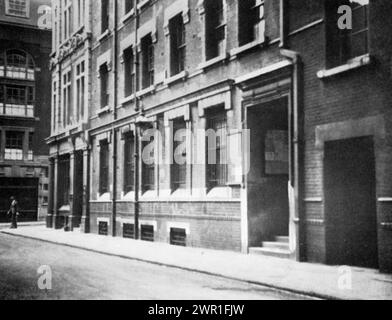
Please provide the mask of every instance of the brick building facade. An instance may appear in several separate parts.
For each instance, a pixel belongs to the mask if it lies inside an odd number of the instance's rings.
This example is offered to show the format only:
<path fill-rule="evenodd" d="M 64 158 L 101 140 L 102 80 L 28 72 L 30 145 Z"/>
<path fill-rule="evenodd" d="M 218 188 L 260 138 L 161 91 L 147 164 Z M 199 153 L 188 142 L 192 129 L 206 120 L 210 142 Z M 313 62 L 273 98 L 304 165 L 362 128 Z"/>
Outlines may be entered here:
<path fill-rule="evenodd" d="M 51 152 L 51 185 L 49 227 L 73 229 L 113 236 L 128 237 L 192 246 L 274 255 L 304 261 L 362 266 L 391 271 L 391 185 L 389 181 L 391 156 L 390 115 L 390 55 L 392 48 L 388 34 L 391 26 L 387 18 L 392 11 L 390 1 L 352 1 L 348 8 L 347 1 L 290 1 L 184 0 L 104 1 L 99 5 L 92 1 L 55 1 L 53 72 L 53 101 L 52 134 L 48 141 Z M 211 129 L 218 133 L 214 156 L 231 160 L 223 165 L 203 164 L 211 148 L 211 141 L 194 133 Z M 339 9 L 341 5 L 353 15 L 352 29 L 338 29 Z M 172 146 L 181 141 L 186 164 L 170 164 Z M 157 161 L 147 163 L 140 159 L 149 145 L 148 154 Z M 172 134 L 180 129 L 187 133 L 177 141 Z M 155 128 L 154 136 L 148 135 Z"/>
<path fill-rule="evenodd" d="M 49 149 L 44 140 L 50 133 L 50 72 L 48 64 L 48 58 L 51 51 L 51 34 L 50 25 L 47 17 L 50 17 L 50 0 L 19 1 L 5 0 L 0 2 L 0 153 L 0 221 L 4 222 L 8 219 L 6 215 L 10 205 L 10 197 L 14 195 L 20 206 L 20 221 L 30 221 L 45 220 L 47 211 L 49 187 L 48 174 L 48 159 Z"/>

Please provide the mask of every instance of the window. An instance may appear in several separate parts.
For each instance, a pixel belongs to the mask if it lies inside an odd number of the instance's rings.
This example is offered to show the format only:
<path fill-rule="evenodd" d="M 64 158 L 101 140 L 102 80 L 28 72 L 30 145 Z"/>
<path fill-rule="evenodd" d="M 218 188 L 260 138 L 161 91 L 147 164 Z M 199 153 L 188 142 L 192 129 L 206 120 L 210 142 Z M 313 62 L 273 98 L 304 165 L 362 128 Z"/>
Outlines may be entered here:
<path fill-rule="evenodd" d="M 100 165 L 99 176 L 99 191 L 101 195 L 106 193 L 109 192 L 109 144 L 107 140 L 103 140 L 100 144 L 100 160 L 99 167 Z"/>
<path fill-rule="evenodd" d="M 151 144 L 154 143 L 154 140 L 149 140 L 145 137 L 142 137 L 142 188 L 143 192 L 151 190 L 155 190 L 155 154 L 154 152 L 155 148 L 151 148 Z M 151 130 L 146 130 L 149 131 Z"/>
<path fill-rule="evenodd" d="M 172 228 L 170 230 L 170 244 L 173 245 L 186 247 L 186 229 Z"/>
<path fill-rule="evenodd" d="M 134 60 L 133 47 L 126 49 L 123 54 L 124 60 L 124 78 L 125 82 L 124 87 L 124 91 L 125 97 L 127 97 L 134 93 L 135 89 L 135 64 Z"/>
<path fill-rule="evenodd" d="M 125 14 L 129 13 L 130 11 L 134 9 L 135 5 L 135 1 L 137 0 L 124 0 L 125 4 Z"/>
<path fill-rule="evenodd" d="M 187 139 L 186 138 L 186 123 L 183 118 L 178 118 L 173 121 L 173 161 L 171 173 L 172 179 L 172 190 L 174 191 L 178 189 L 186 189 L 187 168 L 186 157 L 187 157 L 186 144 Z"/>
<path fill-rule="evenodd" d="M 23 160 L 23 148 L 24 132 L 20 131 L 10 131 L 6 132 L 6 137 L 5 154 L 4 156 L 6 160 L 19 160 L 19 161 Z"/>
<path fill-rule="evenodd" d="M 34 136 L 33 133 L 29 133 L 28 150 L 28 161 L 33 161 L 34 159 L 33 146 L 34 148 L 34 139 L 33 141 Z"/>
<path fill-rule="evenodd" d="M 214 108 L 208 112 L 207 129 L 207 185 L 208 189 L 221 186 L 226 186 L 228 177 L 227 158 L 227 124 L 225 110 L 222 108 Z"/>
<path fill-rule="evenodd" d="M 328 42 L 327 49 L 328 67 L 334 67 L 345 63 L 351 59 L 368 53 L 369 36 L 368 31 L 369 31 L 368 24 L 369 2 L 368 0 L 350 0 L 350 2 L 343 0 L 326 1 L 326 8 L 328 20 L 327 28 Z M 343 30 L 338 27 L 338 20 L 340 16 L 338 13 L 338 8 L 342 5 L 349 5 L 352 10 L 353 19 L 352 20 L 352 29 L 345 29 Z"/>
<path fill-rule="evenodd" d="M 0 103 L 4 103 L 0 108 L 0 114 L 12 116 L 29 117 L 34 117 L 34 87 L 18 85 L 4 85 L 0 84 Z"/>
<path fill-rule="evenodd" d="M 146 36 L 141 40 L 142 60 L 142 88 L 144 89 L 149 87 L 153 85 L 154 83 L 154 46 L 153 46 L 151 34 L 150 34 Z"/>
<path fill-rule="evenodd" d="M 69 125 L 73 122 L 72 101 L 72 74 L 71 70 L 70 70 L 63 75 L 63 125 L 64 129 L 67 125 Z"/>
<path fill-rule="evenodd" d="M 76 105 L 76 121 L 78 122 L 83 119 L 84 119 L 85 111 L 85 62 L 83 61 L 77 65 L 76 68 L 76 87 L 77 95 L 76 100 L 77 98 Z"/>
<path fill-rule="evenodd" d="M 98 234 L 100 235 L 107 236 L 108 234 L 108 222 L 103 221 L 99 221 L 98 224 Z"/>
<path fill-rule="evenodd" d="M 154 226 L 146 225 L 141 225 L 141 240 L 146 241 L 154 242 Z"/>
<path fill-rule="evenodd" d="M 82 27 L 84 25 L 85 13 L 85 0 L 77 0 L 77 21 L 78 27 Z"/>
<path fill-rule="evenodd" d="M 264 39 L 264 31 L 265 27 L 264 16 L 264 1 L 260 0 L 238 0 L 239 18 L 239 45 L 242 46 L 248 43 L 255 41 Z"/>
<path fill-rule="evenodd" d="M 134 148 L 135 148 L 133 135 L 131 133 L 127 133 L 125 137 L 124 144 L 124 191 L 127 193 L 134 190 L 134 181 L 135 169 Z"/>
<path fill-rule="evenodd" d="M 73 31 L 72 24 L 73 26 L 72 13 L 72 0 L 63 0 L 63 41 L 67 40 L 71 35 Z"/>
<path fill-rule="evenodd" d="M 170 56 L 171 74 L 172 76 L 184 71 L 185 67 L 185 51 L 186 47 L 185 40 L 185 26 L 183 22 L 183 18 L 182 13 L 173 18 L 169 21 L 170 37 L 170 44 L 171 48 L 170 52 L 171 58 Z"/>
<path fill-rule="evenodd" d="M 225 49 L 226 29 L 226 22 L 224 6 L 224 0 L 205 0 L 206 29 L 206 59 L 209 60 L 224 54 Z"/>
<path fill-rule="evenodd" d="M 123 223 L 123 238 L 134 239 L 135 239 L 134 224 Z"/>
<path fill-rule="evenodd" d="M 109 6 L 109 0 L 101 0 L 101 33 L 103 33 L 107 30 L 109 29 L 109 11 L 110 13 Z"/>
<path fill-rule="evenodd" d="M 0 76 L 6 76 L 7 78 L 29 80 L 35 80 L 35 71 L 34 62 L 31 56 L 22 51 L 18 50 L 9 50 L 4 53 L 0 53 Z"/>
<path fill-rule="evenodd" d="M 29 17 L 29 7 L 30 1 L 24 0 L 6 0 L 6 14 L 18 17 L 27 18 Z"/>
<path fill-rule="evenodd" d="M 55 81 L 53 82 L 52 99 L 53 99 L 52 106 L 53 106 L 52 111 L 52 131 L 55 131 L 56 129 L 57 111 L 57 90 L 58 90 L 57 86 L 57 82 Z"/>
<path fill-rule="evenodd" d="M 99 70 L 100 76 L 101 96 L 100 98 L 101 108 L 104 108 L 108 106 L 109 102 L 108 83 L 108 74 L 109 76 L 107 64 L 105 62 L 100 68 L 100 72 Z"/>

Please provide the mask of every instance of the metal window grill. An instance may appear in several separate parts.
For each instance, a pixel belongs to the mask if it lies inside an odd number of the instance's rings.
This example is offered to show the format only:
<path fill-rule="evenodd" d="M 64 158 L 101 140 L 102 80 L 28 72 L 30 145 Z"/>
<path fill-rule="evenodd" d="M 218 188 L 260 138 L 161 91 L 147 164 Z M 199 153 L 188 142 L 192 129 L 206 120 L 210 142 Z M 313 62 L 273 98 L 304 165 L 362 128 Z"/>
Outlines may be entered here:
<path fill-rule="evenodd" d="M 134 224 L 124 224 L 123 227 L 123 238 L 134 239 L 135 239 Z"/>
<path fill-rule="evenodd" d="M 108 223 L 106 222 L 100 221 L 98 225 L 98 229 L 99 235 L 102 235 L 107 236 L 108 234 Z"/>
<path fill-rule="evenodd" d="M 141 228 L 141 240 L 146 241 L 154 242 L 154 227 L 149 225 L 142 225 Z"/>
<path fill-rule="evenodd" d="M 186 230 L 184 229 L 175 228 L 171 228 L 170 233 L 170 243 L 171 245 L 182 246 L 186 247 Z"/>

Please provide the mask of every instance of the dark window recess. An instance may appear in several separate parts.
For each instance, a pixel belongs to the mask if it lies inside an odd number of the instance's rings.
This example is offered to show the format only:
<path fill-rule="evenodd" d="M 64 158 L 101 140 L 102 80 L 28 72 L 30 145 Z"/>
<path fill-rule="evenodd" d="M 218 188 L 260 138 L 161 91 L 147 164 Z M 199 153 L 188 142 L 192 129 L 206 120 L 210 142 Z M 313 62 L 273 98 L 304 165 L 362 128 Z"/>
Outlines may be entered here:
<path fill-rule="evenodd" d="M 142 225 L 141 228 L 141 240 L 146 241 L 154 242 L 154 227 L 149 225 Z"/>
<path fill-rule="evenodd" d="M 186 123 L 183 118 L 178 118 L 173 121 L 173 161 L 171 173 L 172 189 L 174 191 L 178 189 L 186 189 L 186 184 L 187 166 L 186 159 L 187 155 L 186 148 L 183 148 L 184 143 L 186 143 Z"/>
<path fill-rule="evenodd" d="M 109 0 L 101 0 L 101 33 L 104 33 L 109 27 L 109 11 L 110 13 L 109 6 Z"/>
<path fill-rule="evenodd" d="M 144 89 L 149 87 L 153 85 L 154 83 L 154 46 L 152 42 L 152 39 L 151 34 L 148 35 L 141 39 L 142 61 L 142 88 Z"/>
<path fill-rule="evenodd" d="M 125 13 L 129 13 L 133 8 L 134 10 L 135 2 L 136 0 L 125 0 Z"/>
<path fill-rule="evenodd" d="M 124 87 L 124 93 L 126 97 L 127 97 L 134 93 L 135 89 L 135 76 L 134 59 L 133 48 L 129 48 L 125 50 L 124 51 L 123 55 L 124 59 L 124 78 L 125 82 Z"/>
<path fill-rule="evenodd" d="M 219 56 L 224 53 L 224 43 L 226 36 L 226 31 L 225 14 L 223 4 L 223 0 L 205 0 L 206 24 L 206 29 L 205 33 L 206 37 L 206 59 L 209 60 Z"/>
<path fill-rule="evenodd" d="M 369 6 L 368 1 L 363 1 L 355 0 L 351 1 L 343 0 L 331 0 L 325 2 L 327 15 L 327 66 L 330 68 L 347 63 L 347 61 L 353 58 L 367 54 L 369 50 Z M 338 14 L 338 8 L 343 5 L 347 5 L 351 7 L 353 16 L 352 23 L 352 29 L 340 29 L 338 25 L 338 19 L 342 16 Z"/>
<path fill-rule="evenodd" d="M 257 4 L 258 0 L 252 0 L 242 1 L 240 0 L 238 5 L 239 7 L 239 45 L 241 46 L 254 41 L 257 40 L 258 34 L 258 28 L 260 21 L 260 8 Z"/>
<path fill-rule="evenodd" d="M 109 192 L 109 185 L 108 181 L 109 175 L 109 143 L 105 140 L 100 143 L 100 161 L 99 182 L 99 186 L 100 194 L 103 194 Z"/>
<path fill-rule="evenodd" d="M 182 246 L 186 247 L 186 230 L 184 229 L 175 228 L 171 228 L 170 233 L 170 243 L 171 245 Z"/>
<path fill-rule="evenodd" d="M 123 224 L 123 237 L 126 238 L 131 239 L 135 239 L 134 224 Z"/>
<path fill-rule="evenodd" d="M 107 107 L 109 102 L 108 83 L 108 68 L 106 63 L 100 67 L 99 75 L 100 74 L 101 95 L 100 100 L 101 108 L 103 108 Z"/>
<path fill-rule="evenodd" d="M 208 131 L 216 136 L 207 137 L 206 145 L 207 147 L 206 161 L 207 165 L 207 186 L 209 190 L 215 187 L 226 186 L 228 178 L 227 151 L 227 123 L 225 110 L 221 108 L 213 108 L 208 114 Z"/>
<path fill-rule="evenodd" d="M 98 229 L 99 235 L 102 235 L 107 236 L 108 234 L 108 224 L 109 223 L 100 221 L 98 225 Z"/>
<path fill-rule="evenodd" d="M 185 50 L 186 46 L 185 39 L 185 26 L 183 22 L 183 17 L 181 13 L 170 20 L 169 24 L 171 48 L 170 52 L 171 56 L 171 75 L 173 76 L 185 70 Z"/>
<path fill-rule="evenodd" d="M 135 156 L 134 149 L 135 147 L 134 142 L 134 138 L 132 134 L 128 134 L 125 136 L 124 147 L 124 191 L 127 193 L 134 190 L 134 183 L 135 167 L 134 154 Z"/>

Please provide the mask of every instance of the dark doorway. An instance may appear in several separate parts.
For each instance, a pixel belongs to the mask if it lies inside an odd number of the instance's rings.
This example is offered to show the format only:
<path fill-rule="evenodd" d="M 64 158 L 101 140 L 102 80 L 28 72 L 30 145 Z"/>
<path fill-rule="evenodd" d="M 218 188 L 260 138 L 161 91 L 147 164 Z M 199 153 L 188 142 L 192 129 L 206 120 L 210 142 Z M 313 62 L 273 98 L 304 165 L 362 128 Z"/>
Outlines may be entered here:
<path fill-rule="evenodd" d="M 74 227 L 78 228 L 80 225 L 82 216 L 83 208 L 83 193 L 84 195 L 83 186 L 83 151 L 75 151 L 74 162 L 74 197 L 73 210 L 72 214 L 74 217 Z"/>
<path fill-rule="evenodd" d="M 347 265 L 371 268 L 378 268 L 377 224 L 376 207 L 376 190 L 374 146 L 372 137 L 359 138 L 327 142 L 325 146 L 324 180 L 325 186 L 325 209 L 327 228 L 327 263 L 334 265 Z"/>
<path fill-rule="evenodd" d="M 247 180 L 248 198 L 249 240 L 250 247 L 259 247 L 266 241 L 275 241 L 278 237 L 289 237 L 289 197 L 288 193 L 289 171 L 289 127 L 288 102 L 286 98 L 283 98 L 267 102 L 261 105 L 249 108 L 247 118 L 248 127 L 250 131 L 250 169 Z"/>
<path fill-rule="evenodd" d="M 17 219 L 21 222 L 28 221 L 37 221 L 38 217 L 38 184 L 39 180 L 35 178 L 0 178 L 0 222 L 8 222 L 10 217 L 7 217 L 7 213 L 10 207 L 10 197 L 13 196 L 18 201 L 20 215 Z"/>

